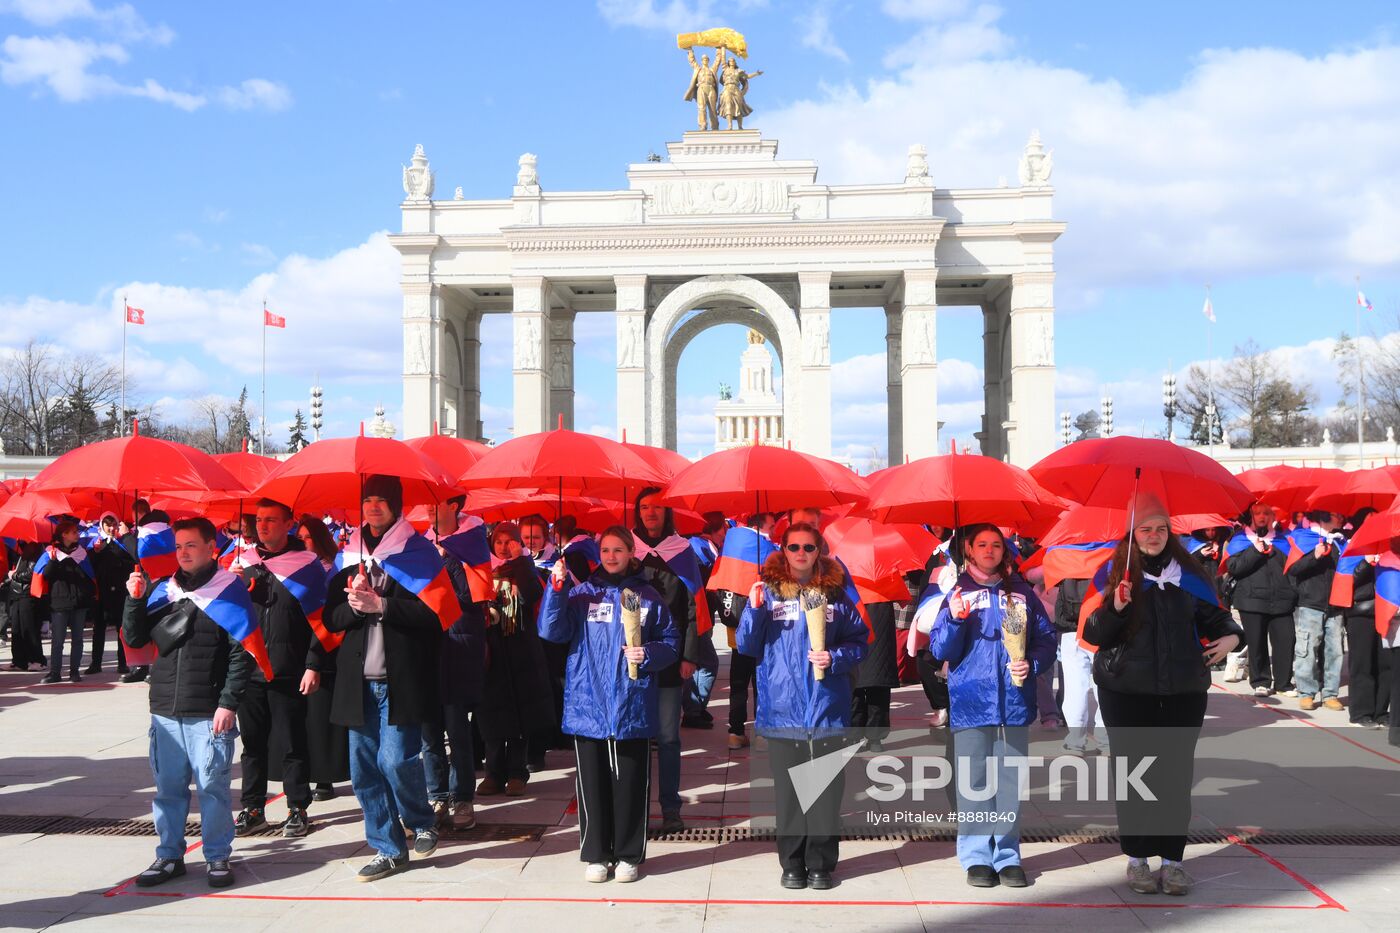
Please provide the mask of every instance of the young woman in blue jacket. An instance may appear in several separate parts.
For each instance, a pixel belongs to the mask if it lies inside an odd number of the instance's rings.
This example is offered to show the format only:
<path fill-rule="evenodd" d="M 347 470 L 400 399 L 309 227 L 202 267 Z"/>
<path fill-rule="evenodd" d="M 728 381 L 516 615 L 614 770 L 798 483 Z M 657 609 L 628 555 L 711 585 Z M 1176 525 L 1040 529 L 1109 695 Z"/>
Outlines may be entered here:
<path fill-rule="evenodd" d="M 869 641 L 867 627 L 845 593 L 843 569 L 833 559 L 821 556 L 825 543 L 814 525 L 797 523 L 785 529 L 780 552 L 769 557 L 750 593 L 736 633 L 736 651 L 758 659 L 756 733 L 766 736 L 773 774 L 782 887 L 792 889 L 830 889 L 838 857 L 840 813 L 844 782 L 839 775 L 804 812 L 788 769 L 839 750 L 844 743 L 843 733 L 850 721 L 853 676 Z M 813 650 L 802 602 L 803 593 L 819 593 L 826 601 L 825 649 Z"/>
<path fill-rule="evenodd" d="M 1027 756 L 1028 726 L 1037 715 L 1035 678 L 1054 664 L 1058 636 L 1041 602 L 1029 584 L 1013 572 L 1010 554 L 1001 532 L 993 525 L 972 525 L 959 532 L 965 567 L 932 625 L 929 651 L 949 664 L 950 727 L 953 732 L 959 815 L 957 853 L 970 885 L 1023 887 L 1029 884 L 1020 863 L 1016 773 L 1004 764 L 1006 756 Z M 1026 633 L 1025 658 L 1013 661 L 1004 646 L 1002 621 L 1012 602 L 1024 614 Z M 985 790 L 992 770 L 997 792 L 992 800 L 970 800 L 966 791 Z"/>
<path fill-rule="evenodd" d="M 631 531 L 614 525 L 599 538 L 600 566 L 587 581 L 567 589 L 568 571 L 562 558 L 554 565 L 539 616 L 539 633 L 545 639 L 568 646 L 562 731 L 574 736 L 581 859 L 586 863 L 585 880 L 600 884 L 611 876 L 620 882 L 636 881 L 646 852 L 650 754 L 648 740 L 659 735 L 657 675 L 678 660 L 680 636 L 664 601 L 646 581 L 640 564 L 634 558 L 635 544 Z M 641 646 L 627 647 L 623 624 L 623 597 L 628 590 L 639 598 L 641 617 Z M 637 680 L 629 678 L 629 662 L 639 665 Z"/>

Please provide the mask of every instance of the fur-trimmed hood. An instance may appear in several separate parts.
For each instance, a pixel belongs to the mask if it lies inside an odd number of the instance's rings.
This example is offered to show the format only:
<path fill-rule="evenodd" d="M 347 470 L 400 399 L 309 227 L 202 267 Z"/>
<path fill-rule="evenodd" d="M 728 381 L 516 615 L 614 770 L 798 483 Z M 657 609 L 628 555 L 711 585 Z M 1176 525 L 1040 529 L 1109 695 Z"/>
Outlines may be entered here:
<path fill-rule="evenodd" d="M 791 575 L 784 553 L 780 551 L 769 556 L 763 565 L 760 574 L 762 582 L 782 600 L 796 599 L 803 586 Z M 820 555 L 813 576 L 805 588 L 822 590 L 830 601 L 837 599 L 844 593 L 845 576 L 840 565 L 832 558 Z"/>

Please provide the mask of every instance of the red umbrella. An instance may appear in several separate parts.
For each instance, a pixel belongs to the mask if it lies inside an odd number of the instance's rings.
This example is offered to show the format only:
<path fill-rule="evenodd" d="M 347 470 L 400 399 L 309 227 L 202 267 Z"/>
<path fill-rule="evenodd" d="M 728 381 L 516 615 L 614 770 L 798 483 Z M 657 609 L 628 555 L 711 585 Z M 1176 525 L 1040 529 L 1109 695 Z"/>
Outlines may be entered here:
<path fill-rule="evenodd" d="M 864 602 L 907 601 L 910 597 L 902 576 L 907 572 L 921 569 L 939 543 L 938 539 L 920 526 L 905 524 L 882 524 L 867 518 L 847 517 L 835 521 L 824 530 L 823 534 L 834 555 L 844 563 Z"/>
<path fill-rule="evenodd" d="M 1327 510 L 1350 516 L 1364 508 L 1386 510 L 1400 497 L 1400 466 L 1385 466 L 1377 468 L 1344 473 L 1326 479 L 1320 483 L 1307 503 L 1309 509 Z"/>
<path fill-rule="evenodd" d="M 252 498 L 267 497 L 286 504 L 296 512 L 321 512 L 334 508 L 359 509 L 365 480 L 374 475 L 396 476 L 402 484 L 404 507 L 436 503 L 457 494 L 452 481 L 437 463 L 399 440 L 361 435 L 356 437 L 327 439 L 312 443 L 286 460 L 251 493 Z"/>
<path fill-rule="evenodd" d="M 624 438 L 623 446 L 636 454 L 662 474 L 667 482 L 683 470 L 692 465 L 692 461 L 677 452 L 665 448 L 629 443 Z"/>
<path fill-rule="evenodd" d="M 663 492 L 663 502 L 698 512 L 719 511 L 729 514 L 782 511 L 794 508 L 822 508 L 839 504 L 866 501 L 867 492 L 864 482 L 852 472 L 831 461 L 780 447 L 752 444 L 708 455 L 677 474 Z"/>
<path fill-rule="evenodd" d="M 409 439 L 404 442 L 408 446 L 429 457 L 438 463 L 448 475 L 455 478 L 463 474 L 485 454 L 492 449 L 486 445 L 475 441 L 435 433 L 425 437 Z"/>
<path fill-rule="evenodd" d="M 36 491 L 69 492 L 107 492 L 121 496 L 156 493 L 201 497 L 216 494 L 236 496 L 247 491 L 232 474 L 207 454 L 186 445 L 140 435 L 138 422 L 131 436 L 84 445 L 62 455 L 35 477 L 30 488 Z"/>
<path fill-rule="evenodd" d="M 66 497 L 60 494 L 26 491 L 14 495 L 0 506 L 0 537 L 8 537 L 26 541 L 46 543 L 52 541 L 55 526 L 49 517 L 71 514 L 71 506 Z"/>
<path fill-rule="evenodd" d="M 1393 507 L 1373 513 L 1365 519 L 1347 544 L 1344 553 L 1349 556 L 1375 554 L 1383 554 L 1391 550 L 1391 541 L 1400 536 L 1400 508 Z M 4 515 L 4 508 L 0 506 L 0 515 Z"/>
<path fill-rule="evenodd" d="M 1129 518 L 1127 509 L 1090 506 L 1074 506 L 1037 542 L 1042 548 L 1057 545 L 1094 543 L 1119 540 L 1127 534 Z M 1211 527 L 1225 527 L 1233 524 L 1233 519 L 1218 513 L 1194 513 L 1170 516 L 1171 532 L 1180 535 Z"/>
<path fill-rule="evenodd" d="M 1019 526 L 1058 516 L 1065 504 L 1044 490 L 1025 470 L 994 458 L 971 454 L 952 454 L 924 458 L 884 471 L 871 486 L 866 512 L 879 521 L 929 524 L 952 528 L 983 522 L 1004 526 Z"/>
<path fill-rule="evenodd" d="M 239 480 L 244 489 L 250 490 L 258 485 L 280 465 L 280 461 L 275 458 L 244 452 L 216 454 L 211 457 Z"/>
<path fill-rule="evenodd" d="M 558 494 L 623 495 L 650 485 L 665 485 L 665 476 L 640 456 L 620 443 L 607 438 L 563 429 L 561 416 L 559 429 L 514 438 L 492 449 L 459 477 L 459 482 L 466 488 L 553 490 Z"/>
<path fill-rule="evenodd" d="M 1258 498 L 1262 498 L 1267 491 L 1281 481 L 1288 479 L 1302 469 L 1285 463 L 1267 467 L 1248 469 L 1241 472 L 1236 477 Z"/>
<path fill-rule="evenodd" d="M 1030 468 L 1030 474 L 1048 491 L 1081 504 L 1126 509 L 1137 492 L 1154 494 L 1171 513 L 1212 513 L 1239 514 L 1256 499 L 1255 494 L 1217 462 L 1203 454 L 1164 440 L 1123 436 L 1080 440 L 1051 454 Z"/>

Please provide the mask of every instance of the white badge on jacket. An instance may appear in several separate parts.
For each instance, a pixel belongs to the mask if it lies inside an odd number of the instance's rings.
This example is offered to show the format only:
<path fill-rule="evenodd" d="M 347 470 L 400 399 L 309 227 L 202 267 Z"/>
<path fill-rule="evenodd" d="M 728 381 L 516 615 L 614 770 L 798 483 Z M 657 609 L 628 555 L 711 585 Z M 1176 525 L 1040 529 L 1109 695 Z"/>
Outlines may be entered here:
<path fill-rule="evenodd" d="M 614 604 L 609 601 L 590 605 L 587 617 L 587 621 L 591 623 L 610 623 L 613 621 L 614 609 Z"/>

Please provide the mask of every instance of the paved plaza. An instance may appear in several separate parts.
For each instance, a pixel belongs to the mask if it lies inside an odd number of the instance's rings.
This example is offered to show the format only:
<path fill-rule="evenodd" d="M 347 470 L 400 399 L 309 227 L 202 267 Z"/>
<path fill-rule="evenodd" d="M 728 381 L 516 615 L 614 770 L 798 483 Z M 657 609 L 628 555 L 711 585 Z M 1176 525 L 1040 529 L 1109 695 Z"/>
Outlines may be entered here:
<path fill-rule="evenodd" d="M 1189 847 L 1186 865 L 1198 883 L 1188 898 L 1133 896 L 1123 884 L 1123 860 L 1115 845 L 1095 842 L 1026 842 L 1022 848 L 1032 887 L 980 890 L 967 887 L 950 842 L 892 837 L 844 842 L 834 891 L 783 891 L 772 842 L 720 839 L 742 834 L 752 819 L 747 750 L 730 752 L 723 731 L 684 730 L 683 789 L 690 832 L 686 841 L 652 840 L 640 883 L 587 885 L 578 860 L 574 784 L 568 753 L 550 752 L 551 770 L 532 779 L 526 799 L 478 799 L 479 828 L 462 836 L 445 835 L 437 853 L 401 874 L 368 886 L 353 878 L 368 856 L 357 807 L 345 784 L 333 801 L 313 805 L 314 832 L 303 840 L 263 834 L 235 842 L 236 887 L 216 893 L 207 887 L 195 836 L 187 876 L 151 892 L 136 889 L 129 878 L 153 859 L 154 839 L 147 827 L 116 824 L 129 835 L 95 835 L 98 818 L 149 821 L 152 781 L 148 764 L 146 687 L 117 684 L 109 673 L 75 685 L 36 686 L 34 675 L 0 674 L 0 925 L 7 929 L 191 929 L 202 923 L 221 931 L 327 929 L 535 930 L 566 924 L 572 933 L 637 926 L 660 931 L 807 929 L 877 931 L 1010 928 L 1299 930 L 1380 929 L 1393 925 L 1400 884 L 1400 847 L 1347 844 L 1347 834 L 1317 845 L 1218 841 Z M 1198 782 L 1196 830 L 1241 826 L 1230 814 L 1274 811 L 1278 826 L 1299 827 L 1299 814 L 1322 814 L 1316 825 L 1363 827 L 1377 837 L 1399 834 L 1400 756 L 1381 733 L 1347 726 L 1344 713 L 1303 714 L 1274 701 L 1260 703 L 1218 680 L 1211 701 L 1201 758 L 1229 757 L 1265 738 L 1273 748 L 1306 748 L 1308 759 L 1283 766 L 1244 759 L 1230 763 L 1235 779 Z M 917 686 L 897 691 L 890 751 L 931 741 L 923 720 L 928 706 Z M 1057 747 L 1060 734 L 1034 728 L 1033 750 Z M 280 821 L 286 810 L 279 800 L 269 806 L 269 819 Z M 722 715 L 728 694 L 720 690 L 715 711 Z"/>

